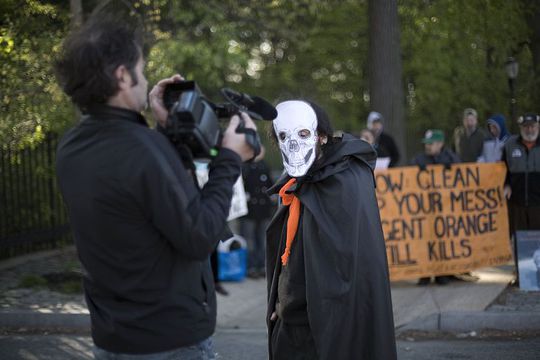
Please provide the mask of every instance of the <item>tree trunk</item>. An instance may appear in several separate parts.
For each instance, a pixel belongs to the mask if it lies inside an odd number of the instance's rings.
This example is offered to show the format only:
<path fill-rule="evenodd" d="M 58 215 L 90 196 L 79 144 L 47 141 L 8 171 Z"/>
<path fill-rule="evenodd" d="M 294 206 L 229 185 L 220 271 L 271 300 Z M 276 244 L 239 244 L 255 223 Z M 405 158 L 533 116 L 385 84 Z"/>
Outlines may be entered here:
<path fill-rule="evenodd" d="M 82 0 L 70 0 L 70 7 L 71 27 L 72 29 L 77 28 L 81 26 L 83 21 L 83 17 Z"/>
<path fill-rule="evenodd" d="M 397 4 L 397 0 L 369 0 L 368 4 L 369 24 L 369 52 L 368 57 L 369 73 L 370 106 L 372 111 L 380 112 L 384 118 L 385 132 L 393 136 L 399 149 L 401 157 L 400 164 L 405 163 L 407 159 L 405 137 L 406 130 L 405 121 L 405 102 L 402 78 L 402 63 L 400 45 L 400 35 Z"/>

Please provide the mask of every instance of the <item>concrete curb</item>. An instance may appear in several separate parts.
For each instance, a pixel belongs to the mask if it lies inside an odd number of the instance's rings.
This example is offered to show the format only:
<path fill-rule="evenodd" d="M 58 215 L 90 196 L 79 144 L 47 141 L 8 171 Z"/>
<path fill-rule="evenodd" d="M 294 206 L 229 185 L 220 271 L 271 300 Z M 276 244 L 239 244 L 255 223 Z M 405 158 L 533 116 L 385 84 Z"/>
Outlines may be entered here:
<path fill-rule="evenodd" d="M 494 330 L 510 331 L 519 330 L 540 330 L 540 313 L 510 311 L 506 312 L 474 311 L 453 311 L 433 314 L 414 320 L 396 330 L 399 333 L 409 330 L 430 331 L 463 332 L 483 330 L 487 329 Z"/>
<path fill-rule="evenodd" d="M 505 331 L 524 330 L 540 330 L 540 313 L 522 312 L 491 312 L 487 311 L 467 312 L 452 311 L 429 315 L 415 320 L 396 329 L 397 334 L 410 330 L 425 331 L 466 332 L 488 329 Z M 78 313 L 40 313 L 29 311 L 19 312 L 0 312 L 0 328 L 15 328 L 44 329 L 59 328 L 79 331 L 90 329 L 90 315 Z M 225 326 L 221 331 L 227 331 Z M 239 329 L 229 329 L 234 332 Z"/>

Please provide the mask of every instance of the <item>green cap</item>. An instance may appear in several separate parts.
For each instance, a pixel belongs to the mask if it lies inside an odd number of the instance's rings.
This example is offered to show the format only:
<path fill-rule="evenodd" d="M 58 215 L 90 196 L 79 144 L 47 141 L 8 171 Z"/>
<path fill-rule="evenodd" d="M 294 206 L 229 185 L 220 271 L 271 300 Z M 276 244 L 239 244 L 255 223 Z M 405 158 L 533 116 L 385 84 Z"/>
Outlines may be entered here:
<path fill-rule="evenodd" d="M 436 129 L 431 129 L 427 130 L 423 139 L 422 138 L 422 143 L 425 143 L 430 144 L 436 142 L 444 142 L 444 133 L 442 130 Z"/>

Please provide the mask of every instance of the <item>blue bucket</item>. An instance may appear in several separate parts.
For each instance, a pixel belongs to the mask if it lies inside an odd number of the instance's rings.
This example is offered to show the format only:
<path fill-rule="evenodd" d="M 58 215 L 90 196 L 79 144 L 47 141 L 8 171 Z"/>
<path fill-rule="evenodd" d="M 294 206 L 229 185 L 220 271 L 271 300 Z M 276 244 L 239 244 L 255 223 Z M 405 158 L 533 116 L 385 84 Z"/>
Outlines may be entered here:
<path fill-rule="evenodd" d="M 235 234 L 235 236 L 219 244 L 218 249 L 218 279 L 221 281 L 241 281 L 246 277 L 247 267 L 247 258 L 246 241 L 241 237 Z"/>

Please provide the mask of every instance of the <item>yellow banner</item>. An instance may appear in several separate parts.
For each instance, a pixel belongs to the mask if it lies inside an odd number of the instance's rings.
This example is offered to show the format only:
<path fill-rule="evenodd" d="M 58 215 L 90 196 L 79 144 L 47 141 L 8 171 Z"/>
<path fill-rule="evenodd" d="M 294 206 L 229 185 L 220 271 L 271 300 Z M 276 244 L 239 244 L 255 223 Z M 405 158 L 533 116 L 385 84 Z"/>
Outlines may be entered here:
<path fill-rule="evenodd" d="M 391 280 L 415 279 L 426 276 L 463 273 L 480 267 L 493 266 L 505 263 L 512 259 L 510 243 L 506 202 L 503 191 L 506 168 L 504 163 L 486 164 L 474 163 L 454 164 L 449 170 L 440 165 L 430 165 L 423 172 L 417 167 L 403 167 L 375 171 L 377 197 L 385 240 Z"/>

